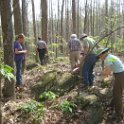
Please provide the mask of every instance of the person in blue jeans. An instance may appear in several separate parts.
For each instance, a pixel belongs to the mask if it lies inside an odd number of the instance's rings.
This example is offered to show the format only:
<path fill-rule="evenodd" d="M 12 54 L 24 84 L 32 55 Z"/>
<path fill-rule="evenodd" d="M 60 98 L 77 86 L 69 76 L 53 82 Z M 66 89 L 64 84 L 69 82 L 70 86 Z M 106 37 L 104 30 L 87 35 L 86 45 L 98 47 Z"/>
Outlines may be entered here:
<path fill-rule="evenodd" d="M 23 35 L 22 33 L 18 35 L 16 41 L 14 43 L 14 57 L 16 68 L 16 87 L 18 90 L 21 89 L 22 83 L 22 61 L 24 60 L 26 52 L 28 51 L 24 49 L 22 45 L 23 45 L 24 41 L 24 36 L 25 38 L 24 33 Z"/>
<path fill-rule="evenodd" d="M 82 34 L 82 37 L 81 35 L 80 39 L 82 42 L 82 44 L 85 56 L 84 61 L 82 68 L 82 74 L 84 86 L 92 86 L 93 84 L 94 77 L 93 72 L 94 67 L 96 62 L 98 59 L 96 55 L 96 48 L 94 47 L 96 44 L 95 40 L 90 37 L 89 38 L 86 34 Z"/>

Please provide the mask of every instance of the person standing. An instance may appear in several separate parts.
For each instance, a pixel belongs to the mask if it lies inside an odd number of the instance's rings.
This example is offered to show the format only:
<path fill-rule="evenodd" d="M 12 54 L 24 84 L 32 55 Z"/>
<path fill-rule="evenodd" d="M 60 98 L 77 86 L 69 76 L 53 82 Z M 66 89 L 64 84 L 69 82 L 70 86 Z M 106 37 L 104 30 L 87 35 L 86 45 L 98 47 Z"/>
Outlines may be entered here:
<path fill-rule="evenodd" d="M 39 54 L 39 58 L 42 66 L 43 65 L 45 64 L 45 54 L 49 53 L 48 52 L 48 49 L 45 41 L 41 40 L 40 36 L 39 38 L 38 36 L 37 49 L 37 50 Z"/>
<path fill-rule="evenodd" d="M 121 60 L 116 56 L 109 53 L 108 54 L 109 48 L 101 48 L 103 49 L 99 49 L 99 51 L 97 55 L 100 60 L 104 61 L 104 67 L 105 65 L 103 72 L 102 70 L 102 75 L 105 76 L 111 75 L 112 73 L 110 72 L 113 72 L 114 79 L 113 92 L 113 98 L 111 102 L 111 104 L 112 106 L 110 107 L 114 107 L 116 113 L 113 115 L 113 119 L 116 119 L 117 122 L 120 122 L 123 118 L 123 97 L 124 81 L 124 66 Z"/>
<path fill-rule="evenodd" d="M 81 47 L 81 43 L 79 39 L 78 39 L 76 34 L 72 34 L 70 37 L 70 41 L 68 43 L 68 49 L 70 57 L 71 69 L 73 70 L 79 63 L 80 65 L 80 60 L 79 62 L 80 58 Z"/>
<path fill-rule="evenodd" d="M 95 40 L 87 36 L 87 34 L 82 34 L 80 38 L 81 42 L 82 41 L 84 53 L 86 57 L 85 56 L 82 68 L 82 75 L 83 79 L 84 87 L 91 86 L 93 85 L 94 75 L 93 76 L 93 71 L 95 64 L 97 60 L 96 52 L 96 48 L 94 47 L 96 44 Z"/>
<path fill-rule="evenodd" d="M 23 35 L 22 33 L 18 35 L 16 41 L 14 43 L 14 58 L 16 66 L 16 87 L 18 90 L 21 89 L 22 85 L 22 62 L 25 58 L 25 54 L 27 53 L 27 50 L 24 49 L 22 45 L 24 42 L 24 36 L 25 38 L 24 33 Z"/>

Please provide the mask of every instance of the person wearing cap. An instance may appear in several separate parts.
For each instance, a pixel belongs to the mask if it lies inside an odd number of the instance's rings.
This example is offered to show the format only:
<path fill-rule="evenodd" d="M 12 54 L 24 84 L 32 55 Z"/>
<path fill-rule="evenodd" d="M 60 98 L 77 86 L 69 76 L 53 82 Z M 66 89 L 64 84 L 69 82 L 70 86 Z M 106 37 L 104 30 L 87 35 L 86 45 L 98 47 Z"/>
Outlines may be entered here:
<path fill-rule="evenodd" d="M 105 66 L 103 71 L 102 74 L 102 75 L 106 76 L 111 75 L 111 72 L 113 72 L 114 79 L 113 88 L 113 98 L 111 102 L 111 104 L 112 106 L 110 107 L 114 107 L 116 113 L 115 114 L 113 117 L 117 120 L 115 121 L 121 121 L 123 117 L 123 104 L 122 99 L 123 101 L 123 96 L 124 80 L 124 66 L 121 60 L 116 56 L 109 53 L 108 54 L 109 48 L 104 48 L 106 49 L 101 48 L 100 50 L 99 48 L 99 51 L 97 55 L 100 60 L 104 61 L 104 66 Z"/>
<path fill-rule="evenodd" d="M 37 49 L 37 50 L 39 54 L 39 58 L 42 66 L 43 65 L 45 64 L 45 54 L 49 53 L 48 52 L 48 49 L 45 41 L 41 40 L 40 36 L 39 38 L 38 36 Z"/>
<path fill-rule="evenodd" d="M 78 39 L 76 34 L 72 34 L 70 37 L 70 39 L 68 43 L 68 49 L 70 57 L 71 69 L 73 70 L 76 66 L 80 64 L 80 57 L 81 47 L 81 43 L 79 39 Z"/>
<path fill-rule="evenodd" d="M 80 38 L 81 42 L 82 40 L 84 55 L 85 53 L 85 58 L 83 59 L 82 74 L 83 79 L 84 87 L 86 86 L 86 87 L 88 86 L 92 86 L 93 84 L 94 77 L 93 73 L 93 69 L 97 60 L 96 51 L 96 47 L 93 47 L 97 45 L 96 44 L 95 40 L 87 36 L 87 34 L 82 34 Z"/>
<path fill-rule="evenodd" d="M 22 44 L 24 43 L 24 36 L 25 38 L 24 33 L 23 35 L 22 33 L 18 35 L 15 42 L 14 43 L 14 57 L 16 68 L 16 88 L 19 90 L 22 86 L 22 62 L 25 58 L 25 53 L 26 55 L 27 50 L 24 49 Z"/>

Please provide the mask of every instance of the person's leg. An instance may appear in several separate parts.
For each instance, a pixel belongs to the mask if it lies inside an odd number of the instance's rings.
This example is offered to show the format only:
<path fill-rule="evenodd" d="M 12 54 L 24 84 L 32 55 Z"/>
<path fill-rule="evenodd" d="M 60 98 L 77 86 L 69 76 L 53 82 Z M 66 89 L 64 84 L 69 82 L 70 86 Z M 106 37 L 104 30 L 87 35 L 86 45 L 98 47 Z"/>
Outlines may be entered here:
<path fill-rule="evenodd" d="M 88 86 L 89 86 L 89 71 L 90 63 L 89 59 L 90 61 L 90 56 L 87 56 L 84 61 L 83 68 L 82 66 L 82 71 L 83 83 Z"/>
<path fill-rule="evenodd" d="M 42 49 L 42 55 L 43 65 L 46 64 L 46 59 L 45 61 L 46 57 L 45 59 L 46 49 Z"/>
<path fill-rule="evenodd" d="M 115 81 L 113 91 L 113 97 L 115 106 L 115 110 L 117 117 L 117 118 L 121 119 L 123 116 L 123 101 L 122 103 L 123 93 L 124 79 L 124 73 L 119 73 L 121 74 L 115 74 Z"/>
<path fill-rule="evenodd" d="M 39 51 L 39 58 L 42 66 L 44 64 L 43 59 L 43 50 L 41 48 Z"/>
<path fill-rule="evenodd" d="M 18 86 L 22 85 L 22 61 L 16 61 L 16 86 Z"/>
<path fill-rule="evenodd" d="M 76 66 L 80 64 L 80 52 L 79 51 L 75 51 L 75 64 Z"/>
<path fill-rule="evenodd" d="M 71 53 L 70 51 L 70 58 L 71 70 L 73 70 L 75 66 L 75 58 L 73 50 Z"/>
<path fill-rule="evenodd" d="M 89 69 L 88 73 L 89 71 L 89 85 L 93 85 L 94 78 L 93 71 L 94 67 L 96 63 L 97 59 L 96 55 L 92 54 L 90 57 L 90 61 L 89 59 L 90 63 L 90 65 Z"/>

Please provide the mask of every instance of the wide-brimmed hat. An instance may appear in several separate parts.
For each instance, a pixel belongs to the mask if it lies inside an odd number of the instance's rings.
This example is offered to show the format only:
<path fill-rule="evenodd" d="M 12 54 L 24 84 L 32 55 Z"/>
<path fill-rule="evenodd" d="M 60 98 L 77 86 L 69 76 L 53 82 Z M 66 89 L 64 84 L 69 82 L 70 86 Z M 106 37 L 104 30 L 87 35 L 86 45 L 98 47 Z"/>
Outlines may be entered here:
<path fill-rule="evenodd" d="M 85 38 L 83 37 L 87 37 L 87 34 L 83 33 L 82 35 L 81 33 L 80 39 Z"/>
<path fill-rule="evenodd" d="M 99 48 L 97 51 L 97 56 L 98 56 L 109 51 L 111 49 L 109 48 Z"/>

